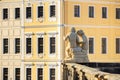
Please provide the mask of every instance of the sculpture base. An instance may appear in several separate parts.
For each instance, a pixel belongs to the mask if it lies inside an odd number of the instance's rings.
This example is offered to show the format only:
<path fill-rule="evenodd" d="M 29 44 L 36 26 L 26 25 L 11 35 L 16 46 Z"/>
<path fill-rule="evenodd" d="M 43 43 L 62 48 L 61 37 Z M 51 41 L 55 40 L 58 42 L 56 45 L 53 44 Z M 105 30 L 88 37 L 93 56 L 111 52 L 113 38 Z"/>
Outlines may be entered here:
<path fill-rule="evenodd" d="M 83 52 L 78 51 L 76 52 L 71 53 L 73 54 L 73 57 L 71 58 L 67 58 L 66 57 L 65 62 L 77 62 L 78 63 L 89 62 L 87 54 L 87 51 L 81 51 Z"/>

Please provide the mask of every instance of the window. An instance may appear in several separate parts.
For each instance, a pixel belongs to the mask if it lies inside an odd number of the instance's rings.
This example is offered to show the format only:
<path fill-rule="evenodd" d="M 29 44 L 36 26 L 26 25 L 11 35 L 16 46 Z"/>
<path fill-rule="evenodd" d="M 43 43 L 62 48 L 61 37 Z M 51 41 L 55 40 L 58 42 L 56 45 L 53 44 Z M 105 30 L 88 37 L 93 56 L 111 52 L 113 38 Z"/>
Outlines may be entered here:
<path fill-rule="evenodd" d="M 56 14 L 55 9 L 55 5 L 51 5 L 50 8 L 50 17 L 55 17 L 56 16 L 55 12 Z"/>
<path fill-rule="evenodd" d="M 116 19 L 120 19 L 120 8 L 116 8 Z"/>
<path fill-rule="evenodd" d="M 89 18 L 94 18 L 94 7 L 93 6 L 89 6 Z"/>
<path fill-rule="evenodd" d="M 3 80 L 8 80 L 8 68 L 3 68 Z"/>
<path fill-rule="evenodd" d="M 8 53 L 8 39 L 6 38 L 4 39 L 3 40 L 3 52 L 4 54 Z"/>
<path fill-rule="evenodd" d="M 15 38 L 15 53 L 20 53 L 20 38 Z"/>
<path fill-rule="evenodd" d="M 80 6 L 79 5 L 75 5 L 74 8 L 74 17 L 80 17 Z"/>
<path fill-rule="evenodd" d="M 50 54 L 55 53 L 55 37 L 50 37 Z"/>
<path fill-rule="evenodd" d="M 15 68 L 15 80 L 20 80 L 20 68 Z"/>
<path fill-rule="evenodd" d="M 43 53 L 43 38 L 38 38 L 38 54 Z"/>
<path fill-rule="evenodd" d="M 20 8 L 15 8 L 15 19 L 19 19 L 20 17 Z"/>
<path fill-rule="evenodd" d="M 38 75 L 37 76 L 38 79 L 36 80 L 43 80 L 43 68 L 38 68 L 37 71 Z"/>
<path fill-rule="evenodd" d="M 26 68 L 26 80 L 31 80 L 31 68 Z"/>
<path fill-rule="evenodd" d="M 39 18 L 43 17 L 43 6 L 38 6 L 38 18 Z"/>
<path fill-rule="evenodd" d="M 94 38 L 89 38 L 89 53 L 94 53 Z"/>
<path fill-rule="evenodd" d="M 27 20 L 29 18 L 31 18 L 31 7 L 26 7 L 26 16 Z"/>
<path fill-rule="evenodd" d="M 26 53 L 29 54 L 31 53 L 31 38 L 26 38 Z"/>
<path fill-rule="evenodd" d="M 50 70 L 50 80 L 55 80 L 55 70 L 56 69 L 52 68 Z"/>
<path fill-rule="evenodd" d="M 120 53 L 120 38 L 116 38 L 116 53 Z"/>
<path fill-rule="evenodd" d="M 102 49 L 102 53 L 105 54 L 106 52 L 107 46 L 107 42 L 106 38 L 102 38 L 102 47 L 101 45 Z"/>
<path fill-rule="evenodd" d="M 102 7 L 102 18 L 107 18 L 107 7 Z"/>
<path fill-rule="evenodd" d="M 6 8 L 4 9 L 3 10 L 3 19 L 8 19 L 8 9 Z"/>

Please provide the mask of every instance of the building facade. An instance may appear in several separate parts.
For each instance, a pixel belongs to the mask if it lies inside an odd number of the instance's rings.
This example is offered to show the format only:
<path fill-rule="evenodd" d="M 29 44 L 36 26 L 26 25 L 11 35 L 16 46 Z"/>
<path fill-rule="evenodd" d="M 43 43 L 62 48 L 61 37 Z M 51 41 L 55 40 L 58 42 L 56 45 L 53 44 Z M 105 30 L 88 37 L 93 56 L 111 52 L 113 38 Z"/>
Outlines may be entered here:
<path fill-rule="evenodd" d="M 87 57 L 88 55 L 88 62 L 86 62 L 90 64 L 95 63 L 120 63 L 120 7 L 120 1 L 118 0 L 62 0 L 0 0 L 0 47 L 0 80 L 63 80 L 63 72 L 62 65 L 65 61 L 64 59 L 66 55 L 65 54 L 66 42 L 64 42 L 64 37 L 70 32 L 71 28 L 71 27 L 75 27 L 76 30 L 80 30 L 80 29 L 84 31 L 88 39 L 89 46 Z M 81 38 L 80 41 L 82 40 Z"/>

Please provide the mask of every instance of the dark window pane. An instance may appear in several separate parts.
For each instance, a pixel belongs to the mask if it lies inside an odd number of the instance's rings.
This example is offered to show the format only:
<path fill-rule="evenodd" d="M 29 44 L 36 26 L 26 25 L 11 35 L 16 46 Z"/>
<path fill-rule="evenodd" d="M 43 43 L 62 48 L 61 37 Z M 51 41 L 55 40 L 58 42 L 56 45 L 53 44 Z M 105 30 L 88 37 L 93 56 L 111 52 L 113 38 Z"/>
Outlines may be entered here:
<path fill-rule="evenodd" d="M 120 53 L 120 38 L 116 38 L 116 53 Z"/>
<path fill-rule="evenodd" d="M 38 6 L 38 18 L 43 17 L 43 6 Z"/>
<path fill-rule="evenodd" d="M 94 18 L 94 7 L 93 6 L 89 6 L 89 18 Z"/>
<path fill-rule="evenodd" d="M 31 18 L 31 7 L 26 7 L 26 18 Z"/>
<path fill-rule="evenodd" d="M 74 16 L 76 17 L 80 17 L 80 6 L 79 5 L 75 5 L 74 8 Z"/>
<path fill-rule="evenodd" d="M 31 80 L 31 68 L 27 68 L 26 71 L 26 80 Z"/>
<path fill-rule="evenodd" d="M 55 80 L 55 70 L 56 69 L 52 68 L 50 70 L 50 80 Z"/>
<path fill-rule="evenodd" d="M 8 68 L 3 68 L 3 80 L 8 80 Z"/>
<path fill-rule="evenodd" d="M 43 80 L 43 69 L 42 68 L 38 68 L 38 72 L 37 70 L 38 74 L 38 80 Z"/>
<path fill-rule="evenodd" d="M 16 38 L 15 41 L 15 53 L 20 53 L 20 38 Z"/>
<path fill-rule="evenodd" d="M 93 38 L 89 38 L 89 53 L 94 53 L 94 39 Z"/>
<path fill-rule="evenodd" d="M 116 19 L 120 19 L 120 8 L 116 8 Z"/>
<path fill-rule="evenodd" d="M 8 9 L 6 8 L 4 9 L 3 10 L 3 19 L 8 19 Z"/>
<path fill-rule="evenodd" d="M 102 38 L 102 53 L 106 53 L 107 43 L 106 42 L 106 38 Z"/>
<path fill-rule="evenodd" d="M 20 8 L 15 8 L 15 19 L 16 19 L 20 18 Z"/>
<path fill-rule="evenodd" d="M 8 39 L 6 38 L 4 39 L 3 40 L 3 52 L 4 54 L 8 53 Z"/>
<path fill-rule="evenodd" d="M 27 54 L 31 53 L 31 38 L 26 38 L 26 52 Z"/>
<path fill-rule="evenodd" d="M 50 8 L 50 17 L 55 17 L 56 16 L 55 11 L 55 5 L 51 5 Z"/>
<path fill-rule="evenodd" d="M 102 7 L 102 18 L 107 18 L 107 8 L 106 7 Z"/>
<path fill-rule="evenodd" d="M 50 53 L 55 53 L 55 37 L 51 37 L 50 40 Z"/>
<path fill-rule="evenodd" d="M 43 38 L 38 38 L 38 51 L 39 55 L 41 53 L 43 53 Z"/>
<path fill-rule="evenodd" d="M 15 68 L 15 80 L 20 80 L 20 68 Z"/>

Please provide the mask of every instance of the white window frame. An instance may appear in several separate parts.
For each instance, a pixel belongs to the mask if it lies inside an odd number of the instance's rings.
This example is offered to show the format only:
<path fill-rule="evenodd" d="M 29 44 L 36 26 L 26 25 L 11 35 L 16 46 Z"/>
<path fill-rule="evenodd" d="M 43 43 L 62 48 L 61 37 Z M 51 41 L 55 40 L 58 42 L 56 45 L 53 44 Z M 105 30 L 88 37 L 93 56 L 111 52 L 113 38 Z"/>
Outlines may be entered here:
<path fill-rule="evenodd" d="M 49 21 L 52 22 L 56 21 L 57 19 L 57 8 L 56 1 L 55 3 L 54 1 L 50 3 L 49 6 Z M 55 5 L 55 17 L 50 17 L 50 6 L 53 6 L 51 5 Z"/>
<path fill-rule="evenodd" d="M 79 4 L 74 4 L 73 6 L 73 10 L 75 6 L 79 6 L 79 17 L 75 17 L 74 13 L 76 12 L 73 13 L 74 18 L 80 18 L 81 16 L 81 5 Z M 74 9 L 74 11 L 75 11 L 75 10 Z"/>
<path fill-rule="evenodd" d="M 44 63 L 40 63 L 35 65 L 37 66 L 36 69 L 37 75 L 36 76 L 37 80 L 38 80 L 38 70 L 37 72 L 38 68 L 42 68 L 43 70 L 43 80 L 44 80 Z"/>
<path fill-rule="evenodd" d="M 7 37 L 3 37 L 2 40 L 2 54 L 4 55 L 9 55 L 10 53 L 10 39 Z M 4 54 L 4 48 L 3 50 L 4 46 L 3 48 L 4 42 L 3 40 L 6 38 L 8 39 L 8 53 L 6 53 Z"/>
<path fill-rule="evenodd" d="M 108 37 L 106 36 L 102 36 L 100 42 L 100 48 L 101 54 L 107 54 L 108 52 Z M 102 38 L 106 38 L 106 53 L 102 53 Z"/>
<path fill-rule="evenodd" d="M 115 54 L 118 54 L 119 56 L 120 52 L 118 53 L 116 53 L 116 39 L 120 39 L 120 37 L 115 37 Z"/>
<path fill-rule="evenodd" d="M 2 20 L 5 21 L 9 20 L 10 18 L 10 9 L 7 7 L 3 7 L 2 10 Z M 8 10 L 8 19 L 3 19 L 3 9 L 4 9 L 7 8 Z"/>
<path fill-rule="evenodd" d="M 7 66 L 3 66 L 2 69 L 2 76 L 1 74 L 2 78 L 1 76 L 2 80 L 3 80 L 3 70 L 4 68 L 8 68 L 8 79 L 9 80 L 10 76 L 9 72 L 10 70 L 9 69 L 11 69 Z"/>
<path fill-rule="evenodd" d="M 103 19 L 107 19 L 108 17 L 108 6 L 103 6 L 100 8 L 106 7 L 107 11 L 106 18 L 103 18 L 101 14 L 101 17 Z"/>
<path fill-rule="evenodd" d="M 32 37 L 33 33 L 31 32 L 27 32 L 29 33 L 25 33 L 25 55 L 28 57 L 32 57 L 33 53 L 32 48 Z M 27 54 L 26 53 L 26 42 L 27 44 L 26 40 L 27 38 L 31 38 L 31 53 Z"/>
<path fill-rule="evenodd" d="M 45 13 L 44 9 L 44 5 L 41 1 L 40 4 L 37 5 L 36 12 L 37 12 L 36 15 L 37 13 L 36 17 L 36 21 L 43 22 L 44 20 L 44 13 L 45 15 L 44 11 Z M 38 18 L 38 8 L 39 6 L 43 6 L 43 17 Z"/>
<path fill-rule="evenodd" d="M 14 45 L 14 54 L 17 55 L 21 54 L 21 38 L 19 37 L 14 37 L 14 41 L 13 39 L 14 43 L 13 41 Z M 16 38 L 20 38 L 20 53 L 15 53 L 15 40 Z"/>
<path fill-rule="evenodd" d="M 57 40 L 57 35 L 58 33 L 54 31 L 50 32 L 48 34 L 49 39 L 48 40 L 49 45 L 48 48 L 49 53 L 49 57 L 55 57 L 57 53 L 57 42 L 56 38 Z M 51 37 L 55 37 L 55 53 L 50 54 L 50 39 Z"/>
<path fill-rule="evenodd" d="M 25 80 L 26 78 L 26 72 L 27 68 L 31 68 L 31 80 L 32 80 L 32 63 L 30 64 L 24 64 L 26 65 L 25 70 L 25 75 L 24 73 L 25 76 Z"/>
<path fill-rule="evenodd" d="M 95 5 L 89 5 L 88 6 L 88 18 L 93 19 L 95 18 Z M 92 6 L 94 9 L 94 16 L 93 17 L 89 17 L 89 7 L 91 7 Z"/>
<path fill-rule="evenodd" d="M 28 22 L 32 22 L 32 17 L 33 17 L 32 13 L 33 15 L 32 11 L 33 13 L 32 4 L 31 3 L 27 3 L 27 5 L 25 7 L 25 14 L 24 12 L 25 16 L 25 21 Z M 26 18 L 26 9 L 27 7 L 31 7 L 31 18 Z"/>
<path fill-rule="evenodd" d="M 50 69 L 54 68 L 55 70 L 55 80 L 57 80 L 57 64 L 48 64 L 49 67 L 47 68 L 49 69 L 48 72 L 49 76 L 48 74 L 48 80 L 50 80 Z"/>
<path fill-rule="evenodd" d="M 21 18 L 21 7 L 20 6 L 16 6 L 14 9 L 14 15 L 13 15 L 15 20 L 20 20 Z M 15 19 L 15 10 L 16 8 L 20 8 L 20 18 Z"/>
<path fill-rule="evenodd" d="M 21 68 L 19 67 L 14 67 L 14 71 L 13 69 L 14 73 L 14 75 L 13 79 L 15 80 L 15 74 L 16 76 L 15 71 L 16 68 L 20 68 L 20 80 L 21 78 Z"/>
<path fill-rule="evenodd" d="M 37 49 L 36 47 L 37 50 L 36 51 L 37 53 L 36 53 L 38 57 L 43 58 L 45 54 L 44 55 L 45 47 L 44 37 L 45 33 L 43 32 L 38 32 L 36 33 L 37 37 L 36 42 L 37 44 L 36 45 Z M 38 55 L 38 44 L 37 46 L 38 42 L 38 38 L 43 38 L 43 53 L 39 54 Z"/>
<path fill-rule="evenodd" d="M 89 36 L 88 39 L 88 54 L 92 55 L 95 54 L 95 37 L 93 36 Z M 94 50 L 93 48 L 93 53 L 89 53 L 89 38 L 93 38 L 94 42 L 93 40 L 93 46 Z"/>

